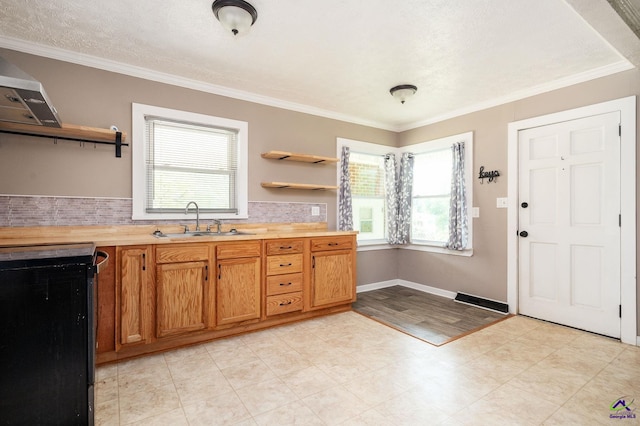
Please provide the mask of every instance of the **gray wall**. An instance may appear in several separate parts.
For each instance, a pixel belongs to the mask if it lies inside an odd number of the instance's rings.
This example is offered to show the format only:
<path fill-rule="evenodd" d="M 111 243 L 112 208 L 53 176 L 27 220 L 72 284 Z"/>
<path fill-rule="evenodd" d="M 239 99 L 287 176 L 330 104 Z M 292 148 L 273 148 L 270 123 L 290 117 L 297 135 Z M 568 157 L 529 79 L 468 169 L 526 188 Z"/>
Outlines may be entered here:
<path fill-rule="evenodd" d="M 473 206 L 480 207 L 480 217 L 474 220 L 474 255 L 470 257 L 449 256 L 401 249 L 360 252 L 358 256 L 358 285 L 399 278 L 452 291 L 462 291 L 506 302 L 507 285 L 506 268 L 506 209 L 495 209 L 496 198 L 507 196 L 507 126 L 509 122 L 632 95 L 640 95 L 640 71 L 633 70 L 400 133 L 392 132 L 233 99 L 12 51 L 0 49 L 0 54 L 42 82 L 65 123 L 107 128 L 113 123 L 128 134 L 131 143 L 131 103 L 136 102 L 249 121 L 249 201 L 297 201 L 326 203 L 330 229 L 335 228 L 336 196 L 334 191 L 320 192 L 263 189 L 259 182 L 271 180 L 334 184 L 336 176 L 335 166 L 316 166 L 261 159 L 260 153 L 269 150 L 285 150 L 335 157 L 337 137 L 395 146 L 405 146 L 468 131 L 474 131 L 474 170 L 484 165 L 487 170 L 499 170 L 501 175 L 496 183 L 481 185 L 475 177 Z M 87 145 L 83 147 L 67 142 L 54 144 L 51 140 L 0 134 L 0 194 L 33 195 L 74 195 L 96 197 L 131 197 L 131 158 L 129 149 L 125 148 L 121 159 L 114 158 L 112 147 Z"/>

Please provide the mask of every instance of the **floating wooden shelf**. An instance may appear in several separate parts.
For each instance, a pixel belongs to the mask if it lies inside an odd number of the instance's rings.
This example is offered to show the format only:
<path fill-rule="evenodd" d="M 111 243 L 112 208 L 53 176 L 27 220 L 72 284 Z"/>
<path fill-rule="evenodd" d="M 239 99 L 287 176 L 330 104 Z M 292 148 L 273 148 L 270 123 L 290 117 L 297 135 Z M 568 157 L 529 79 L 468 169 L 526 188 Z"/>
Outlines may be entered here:
<path fill-rule="evenodd" d="M 263 158 L 272 159 L 293 161 L 311 163 L 319 164 L 328 163 L 336 163 L 340 160 L 338 158 L 318 156 L 314 155 L 304 154 L 300 154 L 288 152 L 280 151 L 270 151 L 262 154 L 261 155 Z"/>
<path fill-rule="evenodd" d="M 280 188 L 295 189 L 318 190 L 333 190 L 338 189 L 338 186 L 327 185 L 305 184 L 297 183 L 275 182 L 262 182 L 261 186 L 265 188 Z"/>
<path fill-rule="evenodd" d="M 0 132 L 29 136 L 42 137 L 91 143 L 115 145 L 116 157 L 121 157 L 121 146 L 129 146 L 124 141 L 126 137 L 126 133 L 107 129 L 103 129 L 67 124 L 62 124 L 61 128 L 43 126 L 39 126 L 0 121 Z"/>

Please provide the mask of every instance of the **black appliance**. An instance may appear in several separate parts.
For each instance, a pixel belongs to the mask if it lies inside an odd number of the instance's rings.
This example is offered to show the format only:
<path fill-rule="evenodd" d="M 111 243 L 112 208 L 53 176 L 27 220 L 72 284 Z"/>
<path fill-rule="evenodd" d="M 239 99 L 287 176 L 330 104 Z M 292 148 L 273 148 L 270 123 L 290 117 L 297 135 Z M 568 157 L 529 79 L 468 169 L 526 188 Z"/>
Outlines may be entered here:
<path fill-rule="evenodd" d="M 94 279 L 97 272 L 95 246 L 89 243 L 17 247 L 0 247 L 0 424 L 50 425 L 94 425 L 95 317 Z"/>

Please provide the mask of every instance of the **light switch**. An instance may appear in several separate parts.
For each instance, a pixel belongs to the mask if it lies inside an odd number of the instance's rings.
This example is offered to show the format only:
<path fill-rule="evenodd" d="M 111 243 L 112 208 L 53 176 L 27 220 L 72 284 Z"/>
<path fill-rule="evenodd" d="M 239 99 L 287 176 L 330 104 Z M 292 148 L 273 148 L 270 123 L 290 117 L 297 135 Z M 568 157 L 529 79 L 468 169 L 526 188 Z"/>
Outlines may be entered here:
<path fill-rule="evenodd" d="M 505 198 L 497 198 L 497 208 L 507 208 L 508 206 L 508 198 L 504 197 Z"/>
<path fill-rule="evenodd" d="M 472 207 L 472 218 L 479 218 L 480 214 L 479 207 Z"/>

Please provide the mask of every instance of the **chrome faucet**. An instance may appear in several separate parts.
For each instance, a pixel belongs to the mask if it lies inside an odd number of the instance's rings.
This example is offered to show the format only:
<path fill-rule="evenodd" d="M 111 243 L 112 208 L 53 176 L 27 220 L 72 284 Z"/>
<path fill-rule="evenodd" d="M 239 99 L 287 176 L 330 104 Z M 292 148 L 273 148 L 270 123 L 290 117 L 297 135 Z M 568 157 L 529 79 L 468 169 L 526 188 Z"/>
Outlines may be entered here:
<path fill-rule="evenodd" d="M 213 222 L 216 224 L 217 230 L 216 232 L 219 234 L 221 233 L 221 224 L 222 224 L 220 220 L 214 219 L 213 218 Z M 208 225 L 207 227 L 207 231 L 210 232 L 211 225 Z"/>
<path fill-rule="evenodd" d="M 196 211 L 196 226 L 195 231 L 198 232 L 200 231 L 199 222 L 199 209 L 198 204 L 194 201 L 190 201 L 187 205 L 185 209 L 185 215 L 188 214 L 189 208 L 189 207 L 191 204 L 195 205 Z"/>

